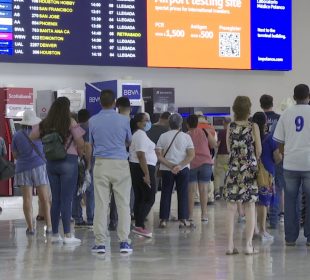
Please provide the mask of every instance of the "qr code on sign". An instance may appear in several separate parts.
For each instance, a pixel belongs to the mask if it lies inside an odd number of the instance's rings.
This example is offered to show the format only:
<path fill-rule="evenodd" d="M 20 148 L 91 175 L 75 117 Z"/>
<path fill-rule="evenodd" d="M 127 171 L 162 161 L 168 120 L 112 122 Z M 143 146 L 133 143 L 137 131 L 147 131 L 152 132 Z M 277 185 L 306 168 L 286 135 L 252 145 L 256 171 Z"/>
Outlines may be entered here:
<path fill-rule="evenodd" d="M 240 57 L 240 33 L 236 32 L 220 32 L 219 35 L 219 56 L 222 57 Z"/>

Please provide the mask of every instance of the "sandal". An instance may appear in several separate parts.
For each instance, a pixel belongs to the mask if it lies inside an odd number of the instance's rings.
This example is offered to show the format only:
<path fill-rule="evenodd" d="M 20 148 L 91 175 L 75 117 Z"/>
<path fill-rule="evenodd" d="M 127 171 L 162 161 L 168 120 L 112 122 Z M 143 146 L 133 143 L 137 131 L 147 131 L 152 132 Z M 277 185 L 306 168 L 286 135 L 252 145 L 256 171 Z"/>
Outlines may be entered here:
<path fill-rule="evenodd" d="M 35 235 L 35 231 L 34 230 L 30 230 L 28 227 L 26 230 L 26 235 Z"/>
<path fill-rule="evenodd" d="M 161 220 L 159 224 L 159 228 L 166 228 L 167 226 L 167 222 L 165 220 Z"/>
<path fill-rule="evenodd" d="M 257 254 L 260 252 L 258 250 L 253 247 L 252 246 L 252 250 L 248 251 L 245 250 L 244 254 L 247 255 L 252 255 Z"/>
<path fill-rule="evenodd" d="M 45 217 L 44 219 L 44 216 L 37 215 L 36 220 L 39 221 L 44 221 Z"/>
<path fill-rule="evenodd" d="M 228 250 L 226 251 L 226 255 L 235 255 L 239 254 L 239 252 L 237 248 L 234 248 L 232 251 Z"/>
<path fill-rule="evenodd" d="M 180 220 L 179 229 L 188 228 L 194 228 L 192 229 L 196 228 L 195 224 L 191 222 L 189 222 L 186 220 Z"/>

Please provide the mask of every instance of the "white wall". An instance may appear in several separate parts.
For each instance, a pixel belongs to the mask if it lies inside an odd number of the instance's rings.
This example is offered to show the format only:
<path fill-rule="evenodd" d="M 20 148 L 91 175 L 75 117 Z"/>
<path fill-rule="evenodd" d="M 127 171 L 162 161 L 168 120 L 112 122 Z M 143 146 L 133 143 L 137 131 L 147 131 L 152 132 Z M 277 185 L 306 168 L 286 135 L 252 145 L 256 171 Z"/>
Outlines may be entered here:
<path fill-rule="evenodd" d="M 293 86 L 301 82 L 310 84 L 309 68 L 310 64 L 309 48 L 310 44 L 310 18 L 307 14 L 310 10 L 310 0 L 293 0 L 293 71 L 289 72 L 253 71 L 209 70 L 175 69 L 155 69 L 116 67 L 70 66 L 27 64 L 0 64 L 0 86 L 11 86 L 32 87 L 36 90 L 49 89 L 56 89 L 69 87 L 83 90 L 85 82 L 94 82 L 129 77 L 143 81 L 143 87 L 174 87 L 176 91 L 176 100 L 177 106 L 231 106 L 236 95 L 241 94 L 251 97 L 253 105 L 253 112 L 259 109 L 259 96 L 264 93 L 273 95 L 277 106 L 284 98 L 292 95 Z"/>

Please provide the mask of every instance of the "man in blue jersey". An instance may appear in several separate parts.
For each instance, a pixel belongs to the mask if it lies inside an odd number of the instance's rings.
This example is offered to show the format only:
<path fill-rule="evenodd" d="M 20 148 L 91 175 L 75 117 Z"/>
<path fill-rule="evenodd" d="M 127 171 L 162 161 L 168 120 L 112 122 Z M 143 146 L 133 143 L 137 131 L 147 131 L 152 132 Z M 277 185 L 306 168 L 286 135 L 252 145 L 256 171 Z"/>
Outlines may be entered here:
<path fill-rule="evenodd" d="M 310 209 L 309 205 L 310 197 L 310 120 L 309 91 L 309 87 L 304 84 L 299 84 L 294 89 L 294 98 L 297 104 L 287 109 L 281 116 L 274 133 L 274 139 L 281 144 L 278 145 L 284 156 L 283 166 L 284 170 L 284 176 L 286 184 L 285 189 L 285 238 L 287 246 L 294 246 L 299 235 L 300 227 L 300 217 L 298 207 L 299 204 L 298 197 L 301 185 L 305 194 L 307 203 L 306 208 L 306 218 L 304 226 L 304 234 L 307 239 L 307 246 L 310 246 Z"/>

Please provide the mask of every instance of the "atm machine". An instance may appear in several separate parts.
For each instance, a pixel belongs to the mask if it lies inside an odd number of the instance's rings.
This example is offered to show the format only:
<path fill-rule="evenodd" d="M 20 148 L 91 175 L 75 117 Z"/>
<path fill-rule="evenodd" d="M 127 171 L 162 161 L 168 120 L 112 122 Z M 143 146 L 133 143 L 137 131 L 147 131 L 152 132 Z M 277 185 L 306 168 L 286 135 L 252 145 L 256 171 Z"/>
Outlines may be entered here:
<path fill-rule="evenodd" d="M 151 88 L 143 88 L 143 97 L 145 104 L 145 109 L 150 115 L 152 123 L 153 123 L 157 122 L 160 116 L 160 114 L 166 111 L 173 113 L 176 111 L 175 100 L 175 89 L 173 88 L 158 87 L 155 87 Z"/>
<path fill-rule="evenodd" d="M 4 138 L 6 144 L 7 152 L 7 159 L 13 162 L 12 149 L 11 145 L 12 143 L 12 138 L 19 125 L 16 121 L 20 121 L 22 117 L 25 110 L 33 110 L 33 88 L 17 88 L 9 87 L 7 88 L 0 88 L 0 136 Z M 14 180 L 10 179 L 5 181 L 0 181 L 0 195 L 9 196 L 14 194 L 13 185 L 13 181 Z"/>
<path fill-rule="evenodd" d="M 208 122 L 214 126 L 215 130 L 220 130 L 224 129 L 224 122 L 225 117 L 229 117 L 231 115 L 230 108 L 231 107 L 180 107 L 179 106 L 178 111 L 185 120 L 189 115 L 194 114 L 198 112 L 201 112 L 206 118 Z"/>
<path fill-rule="evenodd" d="M 77 112 L 81 109 L 85 107 L 85 91 L 83 90 L 79 90 L 68 88 L 64 89 L 60 89 L 55 91 L 51 90 L 43 90 L 37 91 L 36 106 L 36 112 L 38 116 L 42 119 L 46 117 L 49 110 L 52 104 L 56 99 L 57 98 L 63 96 L 67 97 L 70 101 L 70 111 L 73 112 Z"/>
<path fill-rule="evenodd" d="M 100 100 L 100 95 L 102 90 L 106 90 L 108 89 L 112 90 L 115 94 L 116 99 L 123 96 L 128 98 L 130 100 L 131 108 L 131 114 L 134 115 L 137 113 L 145 111 L 143 98 L 142 97 L 142 81 L 136 80 L 113 80 L 109 81 L 106 81 L 89 83 L 85 83 L 86 91 L 85 89 L 86 103 L 86 109 L 90 112 L 91 116 L 98 113 L 101 109 Z"/>

